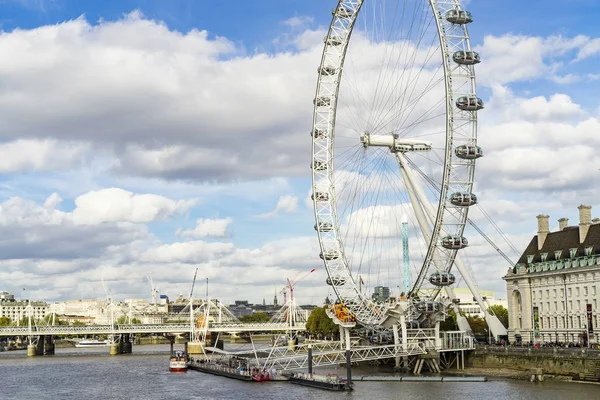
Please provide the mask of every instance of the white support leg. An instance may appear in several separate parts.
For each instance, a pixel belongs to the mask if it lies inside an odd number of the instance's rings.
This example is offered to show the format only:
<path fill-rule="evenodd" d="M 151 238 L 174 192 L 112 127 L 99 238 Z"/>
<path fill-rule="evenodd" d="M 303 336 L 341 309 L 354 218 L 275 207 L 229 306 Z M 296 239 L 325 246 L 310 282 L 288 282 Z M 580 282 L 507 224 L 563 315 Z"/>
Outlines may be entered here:
<path fill-rule="evenodd" d="M 454 260 L 454 264 L 465 281 L 480 307 L 484 312 L 485 318 L 492 332 L 496 336 L 502 336 L 507 335 L 507 330 L 501 323 L 496 316 L 489 313 L 481 295 L 478 286 L 468 270 L 457 255 Z M 413 195 L 424 200 L 421 203 L 430 221 L 435 220 L 435 211 L 432 205 L 427 199 L 421 186 L 416 183 L 416 179 L 410 169 L 405 164 L 405 156 L 401 153 L 396 153 L 397 157 L 404 179 L 412 187 L 409 191 L 409 197 L 413 191 Z M 411 202 L 415 207 L 411 196 Z M 421 230 L 423 228 L 419 220 Z M 430 241 L 431 235 L 428 236 Z"/>

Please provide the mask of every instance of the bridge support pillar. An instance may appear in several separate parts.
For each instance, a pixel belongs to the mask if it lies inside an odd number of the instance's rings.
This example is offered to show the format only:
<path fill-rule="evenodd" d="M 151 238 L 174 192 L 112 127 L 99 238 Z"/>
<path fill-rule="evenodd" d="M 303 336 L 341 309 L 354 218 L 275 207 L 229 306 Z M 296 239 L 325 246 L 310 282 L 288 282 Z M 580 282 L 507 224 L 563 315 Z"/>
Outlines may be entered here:
<path fill-rule="evenodd" d="M 313 372 L 313 367 L 312 350 L 312 346 L 310 343 L 308 346 L 308 374 L 312 376 Z"/>
<path fill-rule="evenodd" d="M 288 342 L 288 350 L 290 351 L 294 351 L 295 349 L 296 343 L 294 339 L 289 339 Z"/>
<path fill-rule="evenodd" d="M 131 354 L 132 352 L 132 343 L 130 340 L 130 335 L 128 334 L 123 334 L 119 343 L 119 348 L 118 350 L 120 354 Z"/>
<path fill-rule="evenodd" d="M 54 355 L 55 353 L 55 347 L 54 340 L 53 336 L 49 335 L 43 337 L 43 354 L 46 355 Z"/>
<path fill-rule="evenodd" d="M 119 344 L 117 343 L 112 343 L 110 346 L 110 350 L 109 354 L 112 356 L 114 355 L 118 355 L 119 353 Z"/>
<path fill-rule="evenodd" d="M 192 355 L 204 354 L 204 347 L 206 346 L 206 342 L 202 341 L 198 341 L 200 342 L 188 342 L 187 345 L 187 354 L 191 356 Z"/>
<path fill-rule="evenodd" d="M 350 333 L 350 329 L 345 329 L 346 336 L 345 334 L 346 360 L 347 385 L 350 387 L 352 386 L 352 382 L 351 361 L 351 352 Z"/>
<path fill-rule="evenodd" d="M 27 347 L 27 355 L 28 357 L 37 356 L 38 354 L 37 349 L 37 345 L 35 344 L 29 344 Z"/>
<path fill-rule="evenodd" d="M 395 351 L 397 352 L 399 351 L 400 343 L 400 339 L 398 330 L 398 326 L 397 324 L 393 324 L 393 334 L 395 347 Z M 395 359 L 395 367 L 397 370 L 400 366 L 400 362 L 401 358 L 400 356 L 396 356 Z"/>

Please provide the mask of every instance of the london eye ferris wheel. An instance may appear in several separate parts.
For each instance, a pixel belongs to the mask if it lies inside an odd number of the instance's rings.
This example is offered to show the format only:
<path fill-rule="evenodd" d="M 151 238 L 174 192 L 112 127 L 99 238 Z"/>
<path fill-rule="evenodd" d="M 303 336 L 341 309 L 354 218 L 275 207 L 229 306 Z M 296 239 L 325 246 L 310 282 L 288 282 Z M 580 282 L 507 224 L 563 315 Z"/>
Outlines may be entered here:
<path fill-rule="evenodd" d="M 418 249 L 420 267 L 405 295 L 436 311 L 437 302 L 422 302 L 424 298 L 435 299 L 440 290 L 447 290 L 456 281 L 452 267 L 458 267 L 457 252 L 469 245 L 464 233 L 469 207 L 477 203 L 473 183 L 476 160 L 484 154 L 477 144 L 477 112 L 484 107 L 476 93 L 475 66 L 481 58 L 471 47 L 467 26 L 473 21 L 472 15 L 461 7 L 460 0 L 340 0 L 334 10 L 318 71 L 312 130 L 312 196 L 320 253 L 328 274 L 327 282 L 363 325 L 381 325 L 389 316 L 386 304 L 374 302 L 363 288 L 363 282 L 386 282 L 389 287 L 401 286 L 402 247 L 400 238 L 403 222 L 412 224 L 411 247 Z"/>

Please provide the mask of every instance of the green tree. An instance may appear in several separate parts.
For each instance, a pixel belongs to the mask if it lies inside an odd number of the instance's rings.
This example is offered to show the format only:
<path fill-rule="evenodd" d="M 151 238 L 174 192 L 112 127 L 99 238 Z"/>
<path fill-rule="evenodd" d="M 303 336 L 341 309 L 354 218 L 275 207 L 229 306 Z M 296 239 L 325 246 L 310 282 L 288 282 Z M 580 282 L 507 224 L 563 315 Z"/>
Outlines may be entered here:
<path fill-rule="evenodd" d="M 440 330 L 443 331 L 457 331 L 458 329 L 457 320 L 456 315 L 454 310 L 450 310 L 446 319 L 446 320 L 440 322 Z"/>
<path fill-rule="evenodd" d="M 269 321 L 270 317 L 264 312 L 256 312 L 256 313 L 245 315 L 239 318 L 240 321 L 246 323 L 264 323 Z"/>
<path fill-rule="evenodd" d="M 130 324 L 129 320 L 129 316 L 125 315 L 121 315 L 115 322 L 115 323 L 121 325 L 126 324 Z M 137 317 L 136 319 L 135 317 L 131 319 L 131 324 L 141 324 L 141 322 Z"/>
<path fill-rule="evenodd" d="M 18 321 L 19 326 L 28 326 L 29 324 L 29 318 L 28 316 L 24 316 Z M 36 320 L 32 315 L 31 320 L 32 325 L 36 325 Z"/>
<path fill-rule="evenodd" d="M 0 318 L 0 326 L 7 326 L 11 325 L 12 321 L 9 317 L 3 316 L 1 317 Z"/>
<path fill-rule="evenodd" d="M 497 317 L 503 325 L 507 328 L 509 327 L 508 324 L 509 324 L 508 311 L 506 308 L 501 305 L 493 305 L 489 307 Z"/>
<path fill-rule="evenodd" d="M 53 319 L 53 314 L 48 314 L 43 318 L 44 323 L 50 325 L 54 323 L 54 325 L 66 325 L 69 323 L 67 322 L 62 320 L 56 315 Z"/>
<path fill-rule="evenodd" d="M 488 332 L 488 328 L 487 324 L 484 319 L 476 315 L 474 316 L 467 316 L 467 320 L 472 330 L 475 337 L 480 340 L 487 341 L 489 333 Z"/>
<path fill-rule="evenodd" d="M 312 334 L 316 335 L 321 334 L 329 334 L 336 333 L 338 329 L 334 322 L 327 315 L 325 311 L 326 306 L 313 309 L 307 320 L 306 326 L 308 331 Z"/>

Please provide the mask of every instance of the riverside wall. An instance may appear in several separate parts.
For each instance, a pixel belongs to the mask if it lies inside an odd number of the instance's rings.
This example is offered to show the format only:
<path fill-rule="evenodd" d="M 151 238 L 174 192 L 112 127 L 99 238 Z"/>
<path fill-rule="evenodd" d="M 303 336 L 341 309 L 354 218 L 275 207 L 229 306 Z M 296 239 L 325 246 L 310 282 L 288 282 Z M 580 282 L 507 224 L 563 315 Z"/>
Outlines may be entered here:
<path fill-rule="evenodd" d="M 596 376 L 600 370 L 600 351 L 596 350 L 576 348 L 544 348 L 540 349 L 526 348 L 496 347 L 478 348 L 467 355 L 465 362 L 467 367 L 482 368 L 500 368 L 526 371 L 534 369 L 542 369 L 544 374 L 569 376 L 577 379 Z"/>

